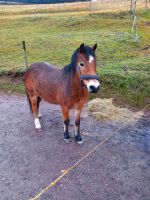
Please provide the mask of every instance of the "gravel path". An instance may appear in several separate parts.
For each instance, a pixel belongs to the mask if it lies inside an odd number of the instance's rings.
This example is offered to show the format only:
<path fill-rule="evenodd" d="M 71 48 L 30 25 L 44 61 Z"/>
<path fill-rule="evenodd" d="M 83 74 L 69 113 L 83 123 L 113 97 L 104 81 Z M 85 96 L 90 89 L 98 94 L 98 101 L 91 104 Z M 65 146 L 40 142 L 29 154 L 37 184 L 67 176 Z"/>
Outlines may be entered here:
<path fill-rule="evenodd" d="M 70 131 L 72 135 L 72 143 L 66 144 L 63 140 L 63 126 L 59 106 L 50 105 L 44 102 L 41 103 L 41 111 L 43 116 L 41 120 L 43 131 L 39 133 L 35 131 L 32 115 L 30 113 L 26 98 L 22 96 L 9 95 L 0 93 L 0 200 L 25 200 L 35 196 L 54 179 L 60 175 L 61 171 L 70 167 L 95 146 L 102 141 L 120 126 L 111 123 L 97 122 L 84 109 L 81 125 L 81 131 L 83 135 L 84 145 L 77 145 L 73 138 L 73 117 L 71 114 L 71 120 Z M 124 128 L 109 141 L 83 161 L 80 165 L 73 170 L 62 179 L 56 185 L 46 192 L 39 198 L 42 200 L 150 200 L 150 116 L 147 112 L 134 126 L 129 126 Z"/>

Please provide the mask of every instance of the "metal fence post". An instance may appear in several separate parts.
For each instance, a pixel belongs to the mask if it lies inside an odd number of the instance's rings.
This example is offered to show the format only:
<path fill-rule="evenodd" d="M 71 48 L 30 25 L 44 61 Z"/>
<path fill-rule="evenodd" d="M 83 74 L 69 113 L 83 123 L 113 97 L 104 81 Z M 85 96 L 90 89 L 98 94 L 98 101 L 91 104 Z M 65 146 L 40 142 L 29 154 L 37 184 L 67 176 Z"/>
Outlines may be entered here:
<path fill-rule="evenodd" d="M 24 55 L 26 70 L 28 67 L 27 56 L 26 45 L 25 41 L 22 41 L 24 53 Z"/>

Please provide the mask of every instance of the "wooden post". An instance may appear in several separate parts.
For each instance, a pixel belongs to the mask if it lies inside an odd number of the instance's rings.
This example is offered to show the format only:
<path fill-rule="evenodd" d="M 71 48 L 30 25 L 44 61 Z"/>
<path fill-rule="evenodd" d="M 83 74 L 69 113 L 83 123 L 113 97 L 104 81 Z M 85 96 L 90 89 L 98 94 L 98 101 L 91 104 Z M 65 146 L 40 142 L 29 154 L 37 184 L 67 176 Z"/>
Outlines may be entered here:
<path fill-rule="evenodd" d="M 138 42 L 138 38 L 137 29 L 137 23 L 136 10 L 136 6 L 137 0 L 134 0 L 133 14 L 133 20 L 132 29 L 131 29 L 133 33 L 134 31 L 134 42 Z"/>
<path fill-rule="evenodd" d="M 133 13 L 133 0 L 130 0 L 130 13 Z"/>
<path fill-rule="evenodd" d="M 89 5 L 89 14 L 92 14 L 93 9 L 92 8 L 92 0 L 90 0 Z"/>
<path fill-rule="evenodd" d="M 136 26 L 136 1 L 138 0 L 134 0 L 133 4 L 134 2 L 132 9 L 132 15 L 133 19 L 132 30 L 133 31 Z"/>
<path fill-rule="evenodd" d="M 145 0 L 145 9 L 148 9 L 148 0 Z"/>
<path fill-rule="evenodd" d="M 22 41 L 24 53 L 25 64 L 26 68 L 28 68 L 27 55 L 26 49 L 26 45 L 25 41 Z"/>

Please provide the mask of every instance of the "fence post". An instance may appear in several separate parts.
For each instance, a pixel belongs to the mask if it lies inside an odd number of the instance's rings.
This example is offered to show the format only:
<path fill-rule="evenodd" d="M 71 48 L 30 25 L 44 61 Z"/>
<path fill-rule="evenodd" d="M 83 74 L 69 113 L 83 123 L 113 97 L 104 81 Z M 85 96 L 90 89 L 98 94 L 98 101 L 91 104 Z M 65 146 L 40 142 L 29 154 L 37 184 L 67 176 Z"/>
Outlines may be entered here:
<path fill-rule="evenodd" d="M 133 31 L 136 25 L 136 1 L 138 0 L 133 0 L 134 4 L 132 6 L 132 15 L 133 19 L 132 30 Z"/>
<path fill-rule="evenodd" d="M 148 0 L 145 0 L 145 9 L 148 9 Z"/>
<path fill-rule="evenodd" d="M 133 13 L 133 0 L 130 0 L 130 13 Z"/>
<path fill-rule="evenodd" d="M 136 6 L 137 0 L 134 0 L 133 14 L 133 20 L 132 29 L 131 29 L 133 33 L 134 30 L 134 42 L 138 42 L 138 38 L 137 29 L 137 23 L 136 10 Z"/>
<path fill-rule="evenodd" d="M 89 5 L 89 14 L 91 14 L 93 10 L 92 5 L 92 0 L 90 0 Z"/>
<path fill-rule="evenodd" d="M 26 70 L 28 67 L 27 56 L 26 45 L 25 41 L 22 41 L 24 53 L 24 55 Z"/>

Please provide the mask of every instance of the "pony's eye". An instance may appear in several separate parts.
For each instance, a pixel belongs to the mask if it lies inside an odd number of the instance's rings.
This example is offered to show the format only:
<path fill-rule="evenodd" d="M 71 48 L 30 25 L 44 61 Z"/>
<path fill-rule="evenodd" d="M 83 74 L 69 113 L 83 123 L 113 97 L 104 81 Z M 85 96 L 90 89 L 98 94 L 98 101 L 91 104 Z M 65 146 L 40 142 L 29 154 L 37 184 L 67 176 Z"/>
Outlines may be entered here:
<path fill-rule="evenodd" d="M 83 67 L 84 66 L 84 62 L 80 62 L 80 66 Z"/>

